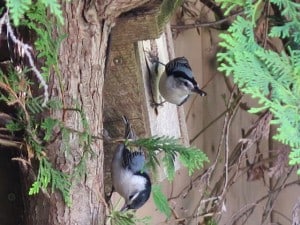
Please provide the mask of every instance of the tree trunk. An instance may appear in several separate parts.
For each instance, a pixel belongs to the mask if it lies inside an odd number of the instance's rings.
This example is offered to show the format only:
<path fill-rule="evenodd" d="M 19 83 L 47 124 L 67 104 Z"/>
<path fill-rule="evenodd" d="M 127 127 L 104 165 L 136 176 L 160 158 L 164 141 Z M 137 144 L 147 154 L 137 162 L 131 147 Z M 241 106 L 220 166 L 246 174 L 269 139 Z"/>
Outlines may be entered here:
<path fill-rule="evenodd" d="M 76 106 L 83 110 L 89 124 L 89 132 L 94 136 L 100 136 L 102 131 L 102 91 L 103 87 L 109 35 L 116 18 L 122 13 L 140 5 L 148 1 L 135 0 L 105 1 L 100 0 L 96 1 L 83 1 L 76 0 L 69 2 L 64 2 L 63 8 L 65 20 L 64 33 L 68 35 L 61 45 L 59 56 L 61 81 L 58 76 L 53 76 L 52 81 L 51 96 L 61 98 L 65 108 L 64 112 L 53 111 L 51 116 L 62 120 L 67 127 L 80 131 L 83 130 L 82 118 L 78 112 L 66 109 Z M 103 202 L 104 191 L 103 176 L 103 163 L 104 153 L 102 140 L 94 139 L 91 146 L 93 153 L 86 161 L 87 168 L 86 175 L 79 180 L 74 180 L 72 184 L 71 196 L 72 202 L 72 207 L 67 207 L 64 203 L 60 193 L 56 192 L 47 197 L 47 194 L 41 193 L 35 197 L 29 197 L 29 204 L 27 207 L 27 224 L 34 225 L 34 224 L 53 225 L 59 224 L 86 225 L 90 224 L 97 225 L 101 225 L 105 223 L 105 210 Z M 78 144 L 78 138 L 75 134 L 70 137 L 71 150 L 68 156 L 62 149 L 63 143 L 59 140 L 50 145 L 47 155 L 57 168 L 65 172 L 72 171 L 79 162 L 82 156 L 84 151 Z M 61 90 L 60 81 L 63 87 Z"/>

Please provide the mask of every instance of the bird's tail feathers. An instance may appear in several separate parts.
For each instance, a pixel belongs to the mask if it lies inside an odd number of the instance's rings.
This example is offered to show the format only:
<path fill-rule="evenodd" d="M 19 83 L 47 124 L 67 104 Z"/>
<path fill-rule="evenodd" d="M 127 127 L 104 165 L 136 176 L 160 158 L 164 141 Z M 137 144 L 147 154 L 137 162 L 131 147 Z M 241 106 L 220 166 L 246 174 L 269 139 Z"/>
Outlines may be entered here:
<path fill-rule="evenodd" d="M 122 118 L 125 125 L 125 133 L 124 138 L 129 139 L 136 140 L 137 138 L 137 137 L 133 129 L 131 124 L 130 123 L 128 119 L 124 114 L 122 117 Z"/>

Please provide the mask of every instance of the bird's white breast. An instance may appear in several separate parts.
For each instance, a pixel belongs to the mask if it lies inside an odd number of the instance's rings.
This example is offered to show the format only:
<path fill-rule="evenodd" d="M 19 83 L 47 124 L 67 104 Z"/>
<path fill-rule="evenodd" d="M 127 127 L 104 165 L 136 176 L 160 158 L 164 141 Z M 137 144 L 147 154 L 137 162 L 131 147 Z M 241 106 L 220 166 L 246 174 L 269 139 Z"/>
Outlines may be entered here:
<path fill-rule="evenodd" d="M 162 95 L 165 100 L 171 103 L 178 105 L 182 103 L 190 93 L 191 92 L 186 89 L 182 88 L 178 88 L 176 81 L 173 76 L 167 76 L 165 72 L 164 72 L 160 78 L 159 87 L 160 94 Z"/>
<path fill-rule="evenodd" d="M 130 195 L 134 192 L 136 192 L 144 189 L 146 184 L 146 182 L 145 178 L 141 176 L 135 175 L 129 170 L 122 168 L 120 168 L 119 173 L 114 172 L 112 178 L 113 185 L 115 189 L 121 196 L 125 198 L 126 202 L 128 200 Z"/>

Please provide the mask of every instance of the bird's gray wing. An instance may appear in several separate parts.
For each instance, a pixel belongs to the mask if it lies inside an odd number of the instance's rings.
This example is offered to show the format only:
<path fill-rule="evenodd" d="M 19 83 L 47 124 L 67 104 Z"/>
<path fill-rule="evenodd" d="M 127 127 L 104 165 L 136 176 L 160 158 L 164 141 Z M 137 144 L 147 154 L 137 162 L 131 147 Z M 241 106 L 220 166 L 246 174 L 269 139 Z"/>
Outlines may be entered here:
<path fill-rule="evenodd" d="M 125 148 L 123 152 L 123 167 L 130 170 L 134 173 L 141 171 L 145 169 L 145 157 L 143 152 L 141 151 L 131 151 L 126 148 Z"/>
<path fill-rule="evenodd" d="M 129 149 L 125 147 L 122 154 L 122 165 L 125 169 L 129 169 L 134 173 L 135 173 L 144 169 L 145 163 L 145 157 L 143 152 L 141 148 L 134 148 L 134 150 L 130 151 Z M 128 139 L 136 140 L 138 138 L 137 137 L 130 123 L 126 117 L 127 116 L 124 116 L 122 117 L 125 125 L 125 138 Z"/>

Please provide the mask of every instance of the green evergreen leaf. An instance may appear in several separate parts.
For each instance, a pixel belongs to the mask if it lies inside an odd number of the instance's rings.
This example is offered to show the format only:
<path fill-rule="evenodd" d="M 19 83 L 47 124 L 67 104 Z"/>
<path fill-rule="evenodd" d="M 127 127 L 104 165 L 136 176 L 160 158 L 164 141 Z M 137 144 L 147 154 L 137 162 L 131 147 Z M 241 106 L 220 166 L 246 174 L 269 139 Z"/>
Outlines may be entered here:
<path fill-rule="evenodd" d="M 51 139 L 54 127 L 59 124 L 59 121 L 55 119 L 53 119 L 49 117 L 48 117 L 42 122 L 41 127 L 42 128 L 43 128 L 45 132 L 44 139 L 46 141 L 50 141 Z"/>
<path fill-rule="evenodd" d="M 62 15 L 62 12 L 61 7 L 57 0 L 40 0 L 44 5 L 50 9 L 50 12 L 56 16 L 59 22 L 59 23 L 63 24 L 64 23 L 64 19 Z"/>
<path fill-rule="evenodd" d="M 113 210 L 109 216 L 110 219 L 111 217 L 111 224 L 114 225 L 134 225 L 138 224 L 143 225 L 151 225 L 150 220 L 152 218 L 148 217 L 149 216 L 140 219 L 136 217 L 135 213 L 131 210 L 125 211 L 126 212 L 115 211 Z"/>
<path fill-rule="evenodd" d="M 6 124 L 6 128 L 10 131 L 13 132 L 22 130 L 23 128 L 24 130 L 24 126 L 19 123 L 20 122 L 14 121 L 10 121 Z"/>
<path fill-rule="evenodd" d="M 180 144 L 178 140 L 173 137 L 169 137 L 165 136 L 159 137 L 156 136 L 148 138 L 141 138 L 137 140 L 132 140 L 127 143 L 128 146 L 139 146 L 145 148 L 147 151 L 147 167 L 151 169 L 154 172 L 156 172 L 156 167 L 160 166 L 158 158 L 157 158 L 159 153 L 162 153 L 162 160 L 163 164 L 168 180 L 173 180 L 175 175 L 175 169 L 174 162 L 177 155 L 179 155 L 179 158 L 183 165 L 188 168 L 190 174 L 192 174 L 195 170 L 203 167 L 204 162 L 208 162 L 208 158 L 203 152 L 196 148 L 192 147 L 187 147 Z"/>
<path fill-rule="evenodd" d="M 189 175 L 190 177 L 194 172 L 194 171 L 198 169 L 203 167 L 205 162 L 209 162 L 209 160 L 205 153 L 196 148 L 190 148 L 192 149 L 187 149 L 183 151 L 180 152 L 180 156 L 179 158 L 181 163 L 188 169 Z"/>
<path fill-rule="evenodd" d="M 171 214 L 171 209 L 168 203 L 168 201 L 166 197 L 163 193 L 160 186 L 158 185 L 153 185 L 152 188 L 152 194 L 153 200 L 156 206 L 159 211 L 166 215 L 167 218 L 170 218 Z"/>
<path fill-rule="evenodd" d="M 170 182 L 171 181 L 174 179 L 175 175 L 175 169 L 174 162 L 175 160 L 173 156 L 172 155 L 168 155 L 166 154 L 163 158 L 163 164 L 166 172 L 167 178 Z"/>
<path fill-rule="evenodd" d="M 10 15 L 12 19 L 15 26 L 18 26 L 20 23 L 20 19 L 24 16 L 25 12 L 29 10 L 30 6 L 32 3 L 32 1 L 30 0 L 7 0 L 6 3 L 7 8 L 9 9 Z"/>
<path fill-rule="evenodd" d="M 68 175 L 57 170 L 52 167 L 52 164 L 43 157 L 40 160 L 40 162 L 38 174 L 36 181 L 32 184 L 32 186 L 29 191 L 29 195 L 33 195 L 39 193 L 40 189 L 46 189 L 51 183 L 51 188 L 52 192 L 56 189 L 60 190 L 64 198 L 65 203 L 69 206 L 71 205 L 70 191 L 71 185 L 70 179 Z"/>
<path fill-rule="evenodd" d="M 33 3 L 31 0 L 8 0 L 6 3 L 7 8 L 8 8 L 10 13 L 10 17 L 11 17 L 15 26 L 18 26 L 26 13 L 36 4 L 42 4 L 46 7 L 50 9 L 50 11 L 57 19 L 60 24 L 64 24 L 64 19 L 62 13 L 61 6 L 57 0 L 37 0 L 39 1 Z M 44 17 L 46 17 L 47 16 L 46 11 Z"/>
<path fill-rule="evenodd" d="M 281 10 L 281 14 L 286 18 L 286 21 L 281 21 L 279 25 L 271 26 L 270 37 L 286 38 L 290 40 L 287 47 L 287 51 L 279 53 L 271 50 L 266 50 L 258 44 L 255 35 L 255 22 L 251 18 L 256 12 L 256 6 L 252 7 L 251 4 L 257 4 L 246 0 L 246 7 L 248 18 L 237 17 L 230 28 L 228 33 L 220 35 L 222 41 L 220 44 L 226 51 L 217 55 L 220 65 L 218 69 L 226 74 L 227 76 L 232 75 L 234 81 L 243 92 L 257 99 L 261 106 L 250 110 L 251 113 L 256 113 L 265 110 L 270 110 L 274 116 L 271 124 L 278 124 L 277 134 L 272 137 L 285 144 L 289 145 L 293 149 L 299 149 L 300 145 L 300 106 L 299 102 L 300 96 L 300 53 L 299 49 L 300 31 L 300 13 L 299 15 L 300 4 L 290 0 L 271 0 L 271 3 L 278 5 Z M 290 155 L 290 164 L 299 164 L 298 158 L 292 151 Z M 228 1 L 220 0 L 226 4 Z M 236 6 L 239 4 L 232 3 Z"/>

